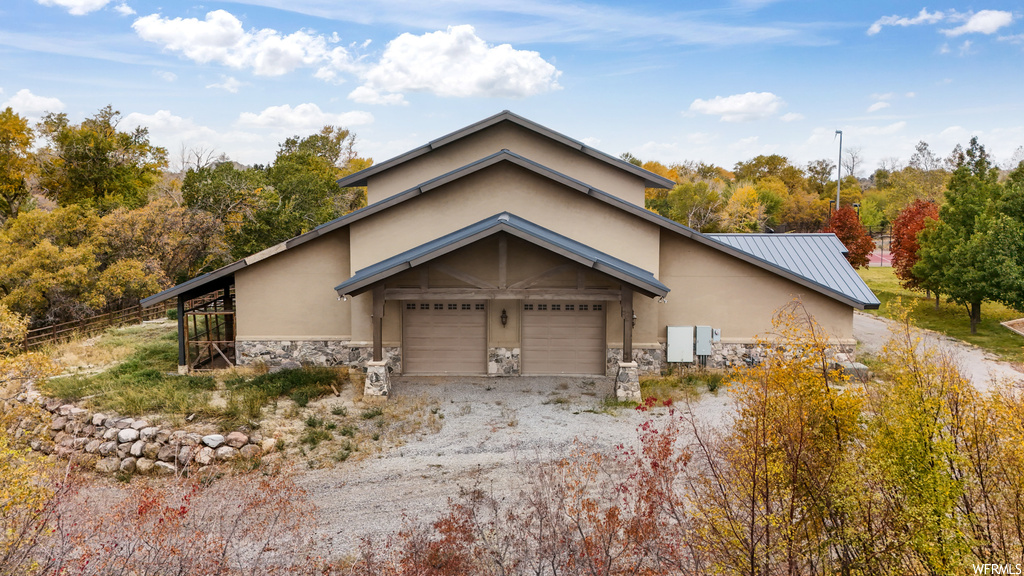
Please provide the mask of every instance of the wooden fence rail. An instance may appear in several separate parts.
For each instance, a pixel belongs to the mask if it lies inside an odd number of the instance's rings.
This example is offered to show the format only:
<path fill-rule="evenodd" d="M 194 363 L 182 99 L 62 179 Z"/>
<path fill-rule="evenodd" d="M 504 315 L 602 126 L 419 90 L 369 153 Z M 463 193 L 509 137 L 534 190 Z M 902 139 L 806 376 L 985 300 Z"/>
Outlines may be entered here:
<path fill-rule="evenodd" d="M 159 318 L 166 317 L 168 310 L 175 309 L 164 304 L 159 304 L 151 307 L 144 307 L 137 305 L 80 320 L 56 324 L 27 331 L 22 343 L 22 348 L 26 350 L 45 345 L 67 341 L 77 336 L 86 336 L 98 333 L 112 327 L 138 323 Z"/>

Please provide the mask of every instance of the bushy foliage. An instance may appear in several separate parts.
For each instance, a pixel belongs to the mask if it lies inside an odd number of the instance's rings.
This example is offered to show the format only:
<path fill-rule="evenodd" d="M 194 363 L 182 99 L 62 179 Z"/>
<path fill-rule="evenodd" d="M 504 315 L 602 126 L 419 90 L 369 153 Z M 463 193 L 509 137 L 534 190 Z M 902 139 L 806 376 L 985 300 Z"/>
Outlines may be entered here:
<path fill-rule="evenodd" d="M 869 257 L 875 246 L 873 241 L 861 223 L 857 213 L 851 206 L 845 206 L 832 214 L 830 221 L 820 232 L 834 233 L 848 250 L 846 258 L 854 268 L 866 267 L 869 262 Z"/>
<path fill-rule="evenodd" d="M 913 275 L 912 269 L 919 259 L 920 246 L 917 235 L 924 229 L 926 220 L 939 220 L 939 209 L 936 203 L 923 200 L 917 200 L 898 214 L 893 222 L 891 246 L 892 256 L 892 264 L 895 274 L 900 280 L 901 286 L 908 289 L 914 289 L 919 287 L 919 279 Z"/>

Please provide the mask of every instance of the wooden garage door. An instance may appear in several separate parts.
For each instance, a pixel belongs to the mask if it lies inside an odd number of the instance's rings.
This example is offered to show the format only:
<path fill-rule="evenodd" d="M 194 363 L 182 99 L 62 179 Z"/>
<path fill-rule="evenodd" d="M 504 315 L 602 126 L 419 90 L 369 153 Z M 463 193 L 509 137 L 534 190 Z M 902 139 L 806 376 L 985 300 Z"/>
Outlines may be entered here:
<path fill-rule="evenodd" d="M 604 303 L 580 302 L 529 302 L 523 304 L 522 328 L 522 374 L 571 374 L 604 375 L 606 370 L 605 312 Z"/>
<path fill-rule="evenodd" d="M 485 304 L 481 302 L 406 302 L 403 311 L 403 372 L 407 374 L 468 374 L 473 375 L 486 373 L 486 325 Z"/>

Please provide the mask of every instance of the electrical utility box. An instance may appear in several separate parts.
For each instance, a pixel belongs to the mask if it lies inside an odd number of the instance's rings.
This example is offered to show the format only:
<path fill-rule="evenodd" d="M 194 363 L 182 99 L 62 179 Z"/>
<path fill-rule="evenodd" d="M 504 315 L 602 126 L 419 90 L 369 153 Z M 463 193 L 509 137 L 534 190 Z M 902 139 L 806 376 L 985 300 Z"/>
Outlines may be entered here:
<path fill-rule="evenodd" d="M 683 362 L 692 363 L 694 360 L 694 326 L 667 326 L 667 362 Z"/>
<path fill-rule="evenodd" d="M 710 326 L 696 326 L 696 356 L 710 356 L 712 353 L 712 345 L 713 331 Z"/>

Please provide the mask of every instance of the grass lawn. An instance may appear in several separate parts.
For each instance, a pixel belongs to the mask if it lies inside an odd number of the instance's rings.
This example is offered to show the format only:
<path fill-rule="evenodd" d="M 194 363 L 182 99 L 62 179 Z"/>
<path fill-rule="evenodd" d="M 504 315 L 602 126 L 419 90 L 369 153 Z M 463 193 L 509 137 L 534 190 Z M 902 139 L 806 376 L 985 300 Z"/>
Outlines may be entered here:
<path fill-rule="evenodd" d="M 1001 322 L 1019 318 L 1024 315 L 997 303 L 983 302 L 982 307 L 982 320 L 978 327 L 977 334 L 970 334 L 970 326 L 966 308 L 957 304 L 942 301 L 937 310 L 934 304 L 934 297 L 928 300 L 923 293 L 910 291 L 901 288 L 892 268 L 878 267 L 858 270 L 859 274 L 880 300 L 881 306 L 879 310 L 865 310 L 869 313 L 891 318 L 890 303 L 900 297 L 905 306 L 911 306 L 913 322 L 919 327 L 942 333 L 954 338 L 965 341 L 990 351 L 1004 361 L 1024 362 L 1024 338 L 999 324 Z"/>
<path fill-rule="evenodd" d="M 221 378 L 226 378 L 221 387 L 211 375 L 177 376 L 177 337 L 174 325 L 169 323 L 164 326 L 138 326 L 112 329 L 97 337 L 64 345 L 53 352 L 54 357 L 67 367 L 86 365 L 107 368 L 95 374 L 76 372 L 41 383 L 40 390 L 49 396 L 83 404 L 99 411 L 114 411 L 121 415 L 134 417 L 160 415 L 175 422 L 194 415 L 221 422 L 227 430 L 240 425 L 256 425 L 260 420 L 262 409 L 282 397 L 288 397 L 302 408 L 309 402 L 332 392 L 332 384 L 339 389 L 348 379 L 348 369 L 342 368 L 309 367 L 260 375 L 231 372 L 216 373 Z M 221 396 L 221 401 L 214 401 L 215 394 Z"/>

